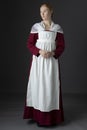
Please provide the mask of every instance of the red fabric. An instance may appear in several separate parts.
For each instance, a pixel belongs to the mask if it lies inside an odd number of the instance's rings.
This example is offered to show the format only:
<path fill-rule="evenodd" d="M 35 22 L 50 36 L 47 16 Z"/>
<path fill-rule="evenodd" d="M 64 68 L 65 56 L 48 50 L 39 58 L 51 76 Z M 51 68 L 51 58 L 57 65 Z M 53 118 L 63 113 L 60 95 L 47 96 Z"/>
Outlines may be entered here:
<path fill-rule="evenodd" d="M 61 110 L 57 111 L 59 110 L 54 110 L 50 112 L 42 112 L 31 107 L 26 107 L 25 110 L 26 108 L 25 116 L 24 114 L 24 119 L 29 119 L 29 118 L 34 120 L 41 125 L 48 126 L 56 124 L 59 124 L 64 121 L 64 118 Z"/>
<path fill-rule="evenodd" d="M 58 78 L 60 78 L 60 110 L 53 110 L 49 112 L 42 112 L 39 110 L 35 109 L 32 107 L 30 107 L 26 106 L 26 100 L 25 103 L 24 111 L 23 115 L 23 119 L 32 119 L 39 123 L 41 125 L 47 126 L 51 125 L 58 124 L 64 121 L 64 117 L 63 108 L 62 100 L 61 85 L 61 77 Z M 29 38 L 28 39 L 27 46 L 28 48 L 32 53 L 33 54 L 37 56 L 39 55 L 39 48 L 35 47 L 35 44 L 38 37 L 38 34 L 30 34 Z M 64 49 L 64 39 L 63 34 L 58 33 L 56 39 L 57 40 L 56 45 L 57 48 L 56 48 L 54 57 L 57 58 L 61 55 Z M 29 69 L 29 76 L 30 74 L 30 70 L 32 63 L 32 61 L 31 61 Z M 60 66 L 59 68 L 59 74 L 60 72 Z M 60 74 L 58 75 L 60 76 Z"/>
<path fill-rule="evenodd" d="M 54 56 L 56 59 L 63 53 L 65 46 L 64 35 L 61 33 L 57 33 L 56 40 L 56 50 L 54 50 L 55 54 Z"/>
<path fill-rule="evenodd" d="M 39 51 L 40 49 L 35 46 L 36 41 L 38 38 L 38 34 L 36 32 L 35 34 L 31 33 L 28 38 L 27 43 L 27 47 L 32 54 L 38 56 L 39 56 Z"/>
<path fill-rule="evenodd" d="M 32 107 L 27 107 L 25 103 L 25 105 L 23 119 L 32 119 L 39 123 L 41 125 L 48 126 L 62 123 L 64 120 L 64 116 L 63 109 L 62 100 L 61 91 L 60 93 L 60 110 L 53 110 L 49 112 L 42 112 L 39 110 L 37 110 Z"/>
<path fill-rule="evenodd" d="M 37 110 L 32 107 L 30 107 L 26 106 L 26 100 L 25 103 L 23 116 L 23 119 L 32 119 L 39 123 L 40 125 L 49 126 L 56 124 L 59 124 L 63 122 L 64 120 L 63 104 L 62 99 L 61 84 L 61 75 L 59 74 L 60 84 L 60 110 L 55 110 L 48 112 L 42 112 L 39 110 Z M 30 74 L 30 70 L 32 63 L 32 59 L 30 64 L 29 71 L 29 76 Z M 59 65 L 59 73 L 60 73 L 60 63 Z"/>
<path fill-rule="evenodd" d="M 35 46 L 35 44 L 38 38 L 38 33 L 30 33 L 30 34 L 27 41 L 27 47 L 32 54 L 38 56 L 39 56 L 39 51 L 40 49 Z M 54 50 L 55 54 L 54 57 L 57 59 L 62 53 L 64 50 L 65 46 L 64 42 L 65 43 L 64 39 L 64 35 L 61 33 L 57 33 L 56 40 L 56 50 Z"/>

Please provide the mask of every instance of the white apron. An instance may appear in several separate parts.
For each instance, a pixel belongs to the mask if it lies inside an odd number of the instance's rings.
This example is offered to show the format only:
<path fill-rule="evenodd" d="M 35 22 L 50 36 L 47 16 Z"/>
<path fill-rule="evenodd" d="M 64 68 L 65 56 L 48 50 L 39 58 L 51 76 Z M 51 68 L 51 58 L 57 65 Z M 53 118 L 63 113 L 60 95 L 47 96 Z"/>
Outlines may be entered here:
<path fill-rule="evenodd" d="M 37 57 L 38 56 L 33 55 L 32 63 L 30 72 L 28 84 L 27 89 L 27 98 L 26 105 L 34 108 L 44 112 L 48 112 L 52 110 L 58 110 L 59 108 L 59 94 L 60 89 L 59 72 L 58 59 L 56 59 L 53 57 L 47 58 L 43 58 L 41 55 Z M 36 43 L 36 47 L 37 47 L 43 50 L 51 51 L 55 50 L 56 46 L 55 43 L 56 33 L 51 31 L 40 31 L 38 34 L 38 39 Z"/>

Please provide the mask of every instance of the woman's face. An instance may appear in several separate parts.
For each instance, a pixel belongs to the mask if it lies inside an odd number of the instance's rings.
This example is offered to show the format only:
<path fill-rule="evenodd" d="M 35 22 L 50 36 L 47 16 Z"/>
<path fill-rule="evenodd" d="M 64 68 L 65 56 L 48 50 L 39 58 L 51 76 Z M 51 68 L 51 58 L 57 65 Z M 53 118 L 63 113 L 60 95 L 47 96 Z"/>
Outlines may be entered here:
<path fill-rule="evenodd" d="M 48 9 L 50 8 L 48 8 L 44 5 L 40 7 L 40 15 L 43 21 L 46 20 L 50 20 L 51 18 L 52 12 Z"/>

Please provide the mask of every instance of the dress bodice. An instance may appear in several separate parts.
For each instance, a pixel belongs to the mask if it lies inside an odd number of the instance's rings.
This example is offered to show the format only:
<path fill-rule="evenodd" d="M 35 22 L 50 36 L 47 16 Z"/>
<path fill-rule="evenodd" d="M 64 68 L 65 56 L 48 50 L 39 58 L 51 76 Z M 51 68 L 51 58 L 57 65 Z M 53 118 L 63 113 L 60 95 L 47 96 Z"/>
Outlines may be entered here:
<path fill-rule="evenodd" d="M 56 37 L 56 33 L 52 31 L 40 31 L 38 34 L 38 39 L 36 43 L 36 47 L 37 47 L 44 50 L 50 51 L 55 50 L 56 47 L 55 42 Z"/>
<path fill-rule="evenodd" d="M 56 33 L 52 31 L 40 31 L 38 34 L 38 40 L 53 41 L 55 41 L 56 35 Z"/>

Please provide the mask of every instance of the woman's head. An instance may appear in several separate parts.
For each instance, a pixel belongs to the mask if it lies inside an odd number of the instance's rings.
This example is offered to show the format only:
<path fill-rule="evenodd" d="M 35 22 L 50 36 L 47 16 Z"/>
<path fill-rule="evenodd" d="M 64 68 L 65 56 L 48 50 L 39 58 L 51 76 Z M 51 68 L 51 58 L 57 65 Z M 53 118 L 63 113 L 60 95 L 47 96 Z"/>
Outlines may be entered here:
<path fill-rule="evenodd" d="M 40 13 L 42 20 L 50 20 L 52 16 L 53 12 L 53 10 L 52 6 L 48 3 L 45 3 L 41 5 L 40 8 Z"/>

